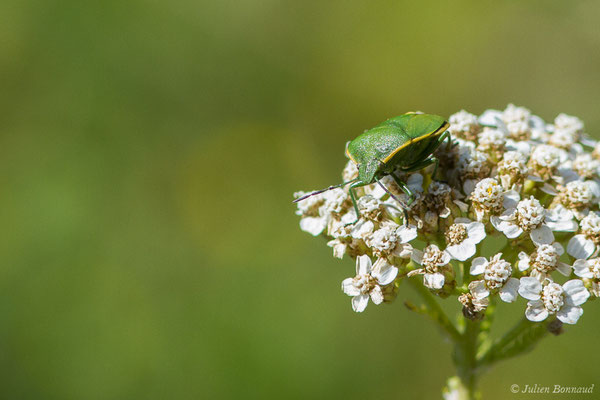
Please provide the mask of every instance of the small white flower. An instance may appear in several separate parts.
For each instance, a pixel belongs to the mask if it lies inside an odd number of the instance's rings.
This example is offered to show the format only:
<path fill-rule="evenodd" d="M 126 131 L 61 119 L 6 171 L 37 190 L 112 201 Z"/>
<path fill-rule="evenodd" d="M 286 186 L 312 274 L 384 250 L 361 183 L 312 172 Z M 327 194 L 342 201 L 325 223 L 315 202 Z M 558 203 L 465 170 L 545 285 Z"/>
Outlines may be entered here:
<path fill-rule="evenodd" d="M 580 177 L 584 179 L 591 179 L 600 176 L 600 161 L 593 158 L 590 153 L 577 154 L 576 158 L 572 162 L 571 166 L 575 173 Z"/>
<path fill-rule="evenodd" d="M 471 316 L 474 316 L 478 313 L 485 310 L 488 306 L 490 301 L 488 296 L 482 297 L 479 292 L 476 296 L 471 292 L 461 294 L 458 298 L 458 300 L 463 306 L 463 314 L 466 310 L 466 313 Z M 477 287 L 476 290 L 480 287 Z"/>
<path fill-rule="evenodd" d="M 523 181 L 529 174 L 529 169 L 527 166 L 527 157 L 522 153 L 518 151 L 509 151 L 504 153 L 502 160 L 498 164 L 497 172 L 501 183 L 506 190 L 513 189 L 515 184 L 521 184 Z"/>
<path fill-rule="evenodd" d="M 378 222 L 382 216 L 384 211 L 384 206 L 382 202 L 370 195 L 365 195 L 358 199 L 357 203 L 361 217 L 357 223 L 353 225 L 352 237 L 356 239 L 364 239 L 375 231 L 375 222 Z"/>
<path fill-rule="evenodd" d="M 341 214 L 347 211 L 351 205 L 351 201 L 349 195 L 342 188 L 337 188 L 321 193 L 325 201 L 325 212 L 333 214 Z"/>
<path fill-rule="evenodd" d="M 519 121 L 528 122 L 532 114 L 530 110 L 524 107 L 516 106 L 513 104 L 508 104 L 508 105 L 502 114 L 502 121 L 506 124 L 513 122 Z"/>
<path fill-rule="evenodd" d="M 567 248 L 568 254 L 578 259 L 586 259 L 593 255 L 596 251 L 597 247 L 600 243 L 600 216 L 595 212 L 591 212 L 580 221 L 581 233 L 573 236 L 569 241 Z"/>
<path fill-rule="evenodd" d="M 408 243 L 417 237 L 417 228 L 414 226 L 400 226 L 393 222 L 389 221 L 381 225 L 372 235 L 368 236 L 365 240 L 368 246 L 372 248 L 374 254 L 380 257 L 387 258 L 392 256 L 404 258 L 409 258 L 412 252 L 412 246 Z"/>
<path fill-rule="evenodd" d="M 506 302 L 514 302 L 517 297 L 517 292 L 519 285 L 519 280 L 512 277 L 512 268 L 511 264 L 501 258 L 501 253 L 492 257 L 489 261 L 482 257 L 477 257 L 472 261 L 470 271 L 471 275 L 479 275 L 483 274 L 483 280 L 474 281 L 469 284 L 469 289 L 475 298 L 483 298 L 489 296 L 490 292 L 498 292 L 501 299 Z"/>
<path fill-rule="evenodd" d="M 567 150 L 571 150 L 576 143 L 579 139 L 579 134 L 573 131 L 564 129 L 555 129 L 553 133 L 549 137 L 548 143 L 558 148 Z"/>
<path fill-rule="evenodd" d="M 590 290 L 593 295 L 600 298 L 600 258 L 593 258 L 595 259 L 583 260 L 576 260 L 573 265 L 574 273 L 578 276 L 585 279 L 592 281 Z"/>
<path fill-rule="evenodd" d="M 582 281 L 578 279 L 571 280 L 562 285 L 547 280 L 545 286 L 537 279 L 532 277 L 522 277 L 520 280 L 519 294 L 529 301 L 525 315 L 530 321 L 537 322 L 545 320 L 550 315 L 555 314 L 561 322 L 574 325 L 583 313 L 583 309 L 580 307 L 590 296 Z"/>
<path fill-rule="evenodd" d="M 445 276 L 444 272 L 449 272 L 447 266 L 451 259 L 451 256 L 445 251 L 441 251 L 436 245 L 431 244 L 422 251 L 415 249 L 413 250 L 412 259 L 417 263 L 423 266 L 423 268 L 414 270 L 408 273 L 409 277 L 419 274 L 424 275 L 423 284 L 430 289 L 440 289 L 444 286 L 445 280 Z"/>
<path fill-rule="evenodd" d="M 525 199 L 514 205 L 514 198 L 504 202 L 505 207 L 507 207 L 506 211 L 500 216 L 491 216 L 490 221 L 494 227 L 505 234 L 507 238 L 512 239 L 518 237 L 524 232 L 528 232 L 532 241 L 537 244 L 548 244 L 554 242 L 554 236 L 551 228 L 545 225 L 546 211 L 538 200 L 532 196 L 528 199 Z"/>
<path fill-rule="evenodd" d="M 356 270 L 357 275 L 353 278 L 347 278 L 342 283 L 342 288 L 343 292 L 352 297 L 352 307 L 355 312 L 362 312 L 366 308 L 370 296 L 374 304 L 381 304 L 384 300 L 383 287 L 392 283 L 395 279 L 398 273 L 398 269 L 385 261 L 384 259 L 379 259 L 373 267 L 371 260 L 367 255 L 357 257 Z"/>
<path fill-rule="evenodd" d="M 495 178 L 485 178 L 477 183 L 470 195 L 470 198 L 478 221 L 482 221 L 485 216 L 493 215 L 501 212 L 504 202 L 519 196 L 516 192 L 505 192 L 504 190 Z"/>
<path fill-rule="evenodd" d="M 572 181 L 559 188 L 559 192 L 555 199 L 555 202 L 559 203 L 575 213 L 576 218 L 581 219 L 586 215 L 590 207 L 597 201 L 600 196 L 600 187 L 596 181 Z"/>
<path fill-rule="evenodd" d="M 554 231 L 565 232 L 574 232 L 577 230 L 578 226 L 577 222 L 574 219 L 574 214 L 563 206 L 562 205 L 558 205 L 546 211 L 546 215 L 544 220 L 544 224 L 545 224 Z"/>
<path fill-rule="evenodd" d="M 512 121 L 506 124 L 506 127 L 509 137 L 515 140 L 524 141 L 530 139 L 531 135 L 531 129 L 530 125 L 525 121 L 520 120 L 516 121 Z"/>
<path fill-rule="evenodd" d="M 577 133 L 582 133 L 584 128 L 584 124 L 579 118 L 562 113 L 555 118 L 554 123 L 555 129 L 560 129 Z"/>
<path fill-rule="evenodd" d="M 526 271 L 530 270 L 530 276 L 537 278 L 541 282 L 550 277 L 551 272 L 555 270 L 559 271 L 561 274 L 568 277 L 571 272 L 571 266 L 565 263 L 559 261 L 560 256 L 564 253 L 564 247 L 559 243 L 556 242 L 551 244 L 542 244 L 536 245 L 536 249 L 532 254 L 528 255 L 524 252 L 520 252 L 518 256 L 520 258 L 517 264 L 519 271 Z"/>
<path fill-rule="evenodd" d="M 325 203 L 325 198 L 322 193 L 307 198 L 302 201 L 297 203 L 297 209 L 296 214 L 301 216 L 300 225 L 300 229 L 314 236 L 317 236 L 322 233 L 325 229 L 331 216 L 323 210 L 323 206 Z M 297 192 L 293 194 L 297 198 L 307 194 L 304 192 Z"/>
<path fill-rule="evenodd" d="M 477 136 L 479 137 L 477 150 L 484 152 L 495 151 L 501 151 L 505 148 L 506 142 L 506 137 L 505 133 L 500 130 L 487 127 Z"/>
<path fill-rule="evenodd" d="M 335 239 L 329 241 L 327 245 L 333 249 L 333 254 L 335 258 L 342 259 L 345 253 L 354 256 L 358 255 L 358 251 L 362 242 L 364 241 L 353 238 L 352 235 L 354 228 L 354 226 L 350 224 L 355 221 L 356 217 L 354 211 L 346 213 L 340 220 L 333 219 L 329 222 L 328 229 L 329 234 Z"/>
<path fill-rule="evenodd" d="M 558 168 L 560 165 L 568 160 L 568 156 L 566 152 L 553 146 L 545 144 L 541 144 L 536 146 L 531 155 L 528 166 L 531 168 L 531 172 L 540 180 L 544 180 L 553 179 L 560 182 L 561 178 L 558 174 Z"/>
<path fill-rule="evenodd" d="M 491 170 L 489 157 L 486 153 L 476 150 L 469 146 L 462 146 L 460 149 L 459 157 L 456 171 L 461 180 L 465 182 L 472 179 L 477 180 L 487 177 Z"/>
<path fill-rule="evenodd" d="M 476 252 L 476 245 L 486 237 L 485 226 L 480 222 L 474 222 L 466 218 L 457 218 L 451 226 L 446 231 L 445 236 L 447 244 L 446 250 L 455 260 L 464 261 L 472 257 Z"/>
<path fill-rule="evenodd" d="M 378 220 L 383 210 L 382 202 L 370 195 L 366 195 L 359 198 L 357 202 L 358 208 L 361 216 L 365 218 L 373 221 Z"/>
<path fill-rule="evenodd" d="M 576 275 L 582 278 L 600 280 L 600 258 L 593 258 L 595 259 L 583 260 L 576 260 L 573 266 L 574 272 Z"/>
<path fill-rule="evenodd" d="M 476 138 L 478 133 L 481 129 L 476 115 L 469 113 L 464 110 L 462 110 L 450 116 L 449 119 L 450 126 L 448 130 L 453 136 L 466 139 L 468 140 L 472 140 Z"/>
<path fill-rule="evenodd" d="M 449 208 L 453 203 L 453 192 L 451 187 L 445 183 L 441 182 L 433 181 L 429 186 L 427 194 L 423 200 L 427 210 L 433 213 L 440 218 L 447 218 L 451 213 L 451 209 Z"/>

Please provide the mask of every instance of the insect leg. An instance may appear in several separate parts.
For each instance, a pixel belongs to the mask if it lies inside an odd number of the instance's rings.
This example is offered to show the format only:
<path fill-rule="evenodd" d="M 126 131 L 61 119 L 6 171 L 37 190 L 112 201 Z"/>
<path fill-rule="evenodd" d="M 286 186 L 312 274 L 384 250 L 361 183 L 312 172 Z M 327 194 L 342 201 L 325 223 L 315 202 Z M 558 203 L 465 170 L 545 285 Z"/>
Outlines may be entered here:
<path fill-rule="evenodd" d="M 418 171 L 428 166 L 437 162 L 437 158 L 436 158 L 432 156 L 426 159 L 404 168 L 401 168 L 401 171 L 406 172 L 411 172 Z"/>
<path fill-rule="evenodd" d="M 354 189 L 366 185 L 361 181 L 360 181 L 353 183 L 349 188 L 349 192 L 353 205 L 356 215 L 356 220 L 350 223 L 345 224 L 345 226 L 347 226 L 355 224 L 359 221 L 360 215 L 355 194 Z"/>
<path fill-rule="evenodd" d="M 408 214 L 406 209 L 407 207 L 400 198 L 391 193 L 379 179 L 376 179 L 377 183 L 397 202 L 401 205 L 404 217 L 404 221 L 406 226 L 408 223 Z"/>
<path fill-rule="evenodd" d="M 415 199 L 415 195 L 414 194 L 408 186 L 402 180 L 392 173 L 393 174 L 390 174 L 396 183 L 400 188 L 408 197 L 408 202 L 405 206 L 410 206 L 414 200 Z"/>

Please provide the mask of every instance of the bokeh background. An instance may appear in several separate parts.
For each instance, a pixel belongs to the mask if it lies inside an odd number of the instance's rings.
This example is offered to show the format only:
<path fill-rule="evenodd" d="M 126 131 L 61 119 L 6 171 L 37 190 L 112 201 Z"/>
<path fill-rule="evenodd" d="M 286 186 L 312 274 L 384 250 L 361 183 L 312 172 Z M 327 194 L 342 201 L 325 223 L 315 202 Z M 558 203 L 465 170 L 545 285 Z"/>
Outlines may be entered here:
<path fill-rule="evenodd" d="M 293 191 L 321 188 L 339 181 L 345 142 L 383 119 L 414 109 L 447 116 L 463 108 L 475 113 L 515 102 L 551 121 L 561 111 L 581 117 L 591 135 L 600 138 L 600 3 L 596 1 L 354 1 L 200 0 L 156 1 L 2 0 L 0 12 L 0 224 L 0 397 L 10 399 L 325 399 L 437 398 L 446 377 L 452 373 L 449 347 L 426 319 L 405 310 L 401 301 L 356 315 L 338 285 L 354 271 L 352 260 L 334 260 L 324 242 L 300 231 L 291 201 Z M 600 318 L 599 304 L 590 303 L 579 323 L 564 336 L 549 338 L 530 355 L 497 366 L 482 382 L 486 399 L 521 398 L 509 392 L 510 384 L 600 385 L 596 353 Z M 498 329 L 508 328 L 523 307 L 504 308 Z M 400 298 L 415 298 L 409 287 L 401 287 Z"/>

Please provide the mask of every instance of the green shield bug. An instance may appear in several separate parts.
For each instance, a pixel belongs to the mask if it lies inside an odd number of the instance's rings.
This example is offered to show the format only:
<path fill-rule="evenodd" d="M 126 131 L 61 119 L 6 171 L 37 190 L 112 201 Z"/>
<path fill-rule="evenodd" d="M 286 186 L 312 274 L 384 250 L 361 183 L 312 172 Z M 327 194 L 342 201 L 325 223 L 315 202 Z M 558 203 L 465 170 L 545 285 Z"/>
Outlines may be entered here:
<path fill-rule="evenodd" d="M 406 183 L 393 173 L 396 168 L 404 172 L 410 172 L 422 169 L 435 163 L 434 175 L 438 164 L 438 159 L 432 155 L 445 139 L 450 137 L 448 130 L 449 124 L 443 117 L 435 115 L 414 113 L 408 113 L 389 119 L 373 128 L 366 131 L 350 142 L 346 148 L 346 154 L 351 161 L 355 163 L 358 169 L 358 178 L 305 195 L 293 201 L 298 202 L 314 195 L 350 184 L 349 191 L 357 218 L 352 224 L 356 223 L 360 217 L 355 194 L 353 189 L 377 182 L 388 194 L 401 204 L 404 211 L 405 223 L 408 221 L 406 207 L 401 200 L 392 194 L 380 181 L 383 176 L 390 175 L 409 199 L 407 205 L 411 204 L 414 199 L 414 195 Z"/>

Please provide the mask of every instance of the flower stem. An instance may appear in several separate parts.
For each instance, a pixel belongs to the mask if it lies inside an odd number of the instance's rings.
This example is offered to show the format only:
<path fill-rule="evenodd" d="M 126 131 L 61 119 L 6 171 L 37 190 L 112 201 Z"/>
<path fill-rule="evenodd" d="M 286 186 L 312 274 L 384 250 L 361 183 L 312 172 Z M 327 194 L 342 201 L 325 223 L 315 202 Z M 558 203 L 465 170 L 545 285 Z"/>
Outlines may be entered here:
<path fill-rule="evenodd" d="M 418 280 L 414 278 L 410 278 L 406 280 L 418 293 L 426 304 L 426 313 L 433 321 L 437 323 L 445 334 L 455 343 L 460 341 L 461 335 L 446 314 L 432 294 L 429 289 L 428 289 Z"/>
<path fill-rule="evenodd" d="M 477 354 L 479 342 L 480 326 L 481 322 L 467 319 L 464 319 L 464 331 L 461 336 L 461 340 L 455 344 L 455 348 L 453 357 L 457 370 L 457 376 L 460 381 L 460 386 L 463 388 L 461 400 L 471 400 L 480 398 L 476 390 L 478 374 L 477 373 Z"/>

